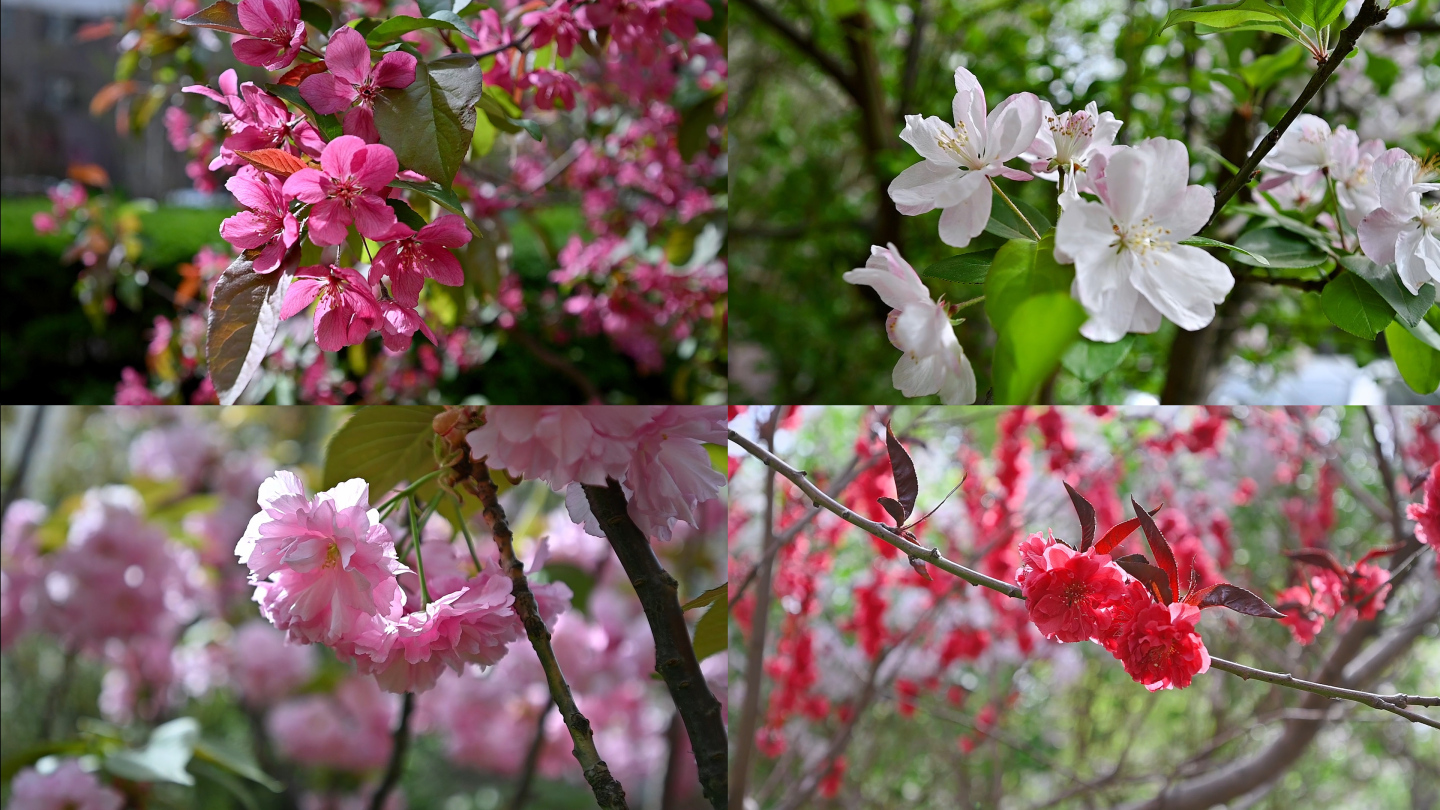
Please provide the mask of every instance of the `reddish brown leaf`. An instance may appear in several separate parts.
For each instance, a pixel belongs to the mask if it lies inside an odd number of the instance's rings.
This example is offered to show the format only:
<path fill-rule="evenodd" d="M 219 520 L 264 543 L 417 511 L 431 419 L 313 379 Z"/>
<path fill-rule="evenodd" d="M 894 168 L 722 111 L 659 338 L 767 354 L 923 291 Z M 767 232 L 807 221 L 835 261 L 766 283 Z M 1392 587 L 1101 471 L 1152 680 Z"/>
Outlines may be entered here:
<path fill-rule="evenodd" d="M 898 502 L 903 508 L 903 512 L 906 517 L 913 512 L 918 492 L 918 481 L 913 462 L 908 452 L 895 436 L 887 423 L 886 428 L 887 449 L 894 477 Z"/>
<path fill-rule="evenodd" d="M 1218 586 L 1214 585 L 1196 590 L 1192 590 L 1183 601 L 1186 604 L 1195 605 L 1199 605 L 1206 596 Z"/>
<path fill-rule="evenodd" d="M 1361 564 L 1366 563 L 1375 558 L 1399 552 L 1405 548 L 1405 544 L 1400 543 L 1373 549 L 1367 552 L 1361 558 L 1356 564 L 1357 566 Z"/>
<path fill-rule="evenodd" d="M 1146 537 L 1149 546 L 1156 559 L 1157 565 L 1165 571 L 1169 578 L 1169 584 L 1172 595 L 1179 592 L 1178 567 L 1171 549 L 1168 543 L 1149 514 L 1132 497 L 1132 504 Z"/>
<path fill-rule="evenodd" d="M 307 168 L 307 164 L 297 157 L 283 150 L 275 148 L 268 148 L 252 151 L 239 151 L 235 153 L 259 170 L 269 173 L 284 179 L 302 169 Z"/>
<path fill-rule="evenodd" d="M 1096 531 L 1096 513 L 1093 505 L 1065 481 L 1064 486 L 1071 499 L 1080 522 L 1081 530 L 1081 543 L 1079 550 L 1083 552 L 1089 549 L 1094 542 Z"/>
<path fill-rule="evenodd" d="M 242 25 L 238 16 L 238 5 L 227 0 L 221 0 L 191 16 L 178 21 L 182 25 L 214 29 L 234 34 L 248 35 L 248 31 Z"/>
<path fill-rule="evenodd" d="M 323 62 L 318 62 L 298 63 L 279 78 L 276 83 L 281 85 L 294 86 L 298 87 L 304 79 L 311 75 L 327 71 L 327 65 Z"/>
<path fill-rule="evenodd" d="M 1122 542 L 1140 526 L 1139 518 L 1133 518 L 1117 525 L 1108 531 L 1095 546 L 1096 553 L 1107 554 Z M 1164 503 L 1149 512 L 1152 516 L 1163 507 Z"/>
<path fill-rule="evenodd" d="M 1323 568 L 1327 568 L 1335 572 L 1343 579 L 1348 579 L 1348 573 L 1345 568 L 1333 554 L 1327 550 L 1321 549 L 1303 549 L 1299 550 L 1285 550 L 1281 552 L 1295 561 Z"/>
<path fill-rule="evenodd" d="M 926 580 L 933 581 L 932 577 L 928 572 L 925 562 L 918 558 L 914 557 L 909 557 L 909 562 L 912 568 L 918 573 L 923 576 Z"/>
<path fill-rule="evenodd" d="M 898 527 L 903 525 L 906 517 L 905 511 L 899 502 L 892 498 L 882 496 L 877 498 L 877 502 L 885 509 L 893 519 Z"/>
<path fill-rule="evenodd" d="M 1120 567 L 1133 577 L 1141 582 L 1151 594 L 1155 596 L 1158 601 L 1164 604 L 1171 604 L 1174 600 L 1174 594 L 1169 584 L 1169 578 L 1167 573 L 1158 567 L 1131 559 L 1131 555 L 1116 561 Z"/>
<path fill-rule="evenodd" d="M 1226 583 L 1205 588 L 1205 595 L 1198 603 L 1201 608 L 1222 606 L 1243 614 L 1268 618 L 1284 618 L 1285 615 L 1268 604 L 1259 596 L 1243 588 Z"/>
<path fill-rule="evenodd" d="M 1137 562 L 1141 563 L 1150 564 L 1148 559 L 1144 554 L 1136 553 L 1117 558 L 1114 560 L 1117 564 L 1123 561 Z"/>
<path fill-rule="evenodd" d="M 108 173 L 103 167 L 97 164 L 71 164 L 67 170 L 67 174 L 70 179 L 85 185 L 101 188 L 108 188 L 110 184 Z"/>

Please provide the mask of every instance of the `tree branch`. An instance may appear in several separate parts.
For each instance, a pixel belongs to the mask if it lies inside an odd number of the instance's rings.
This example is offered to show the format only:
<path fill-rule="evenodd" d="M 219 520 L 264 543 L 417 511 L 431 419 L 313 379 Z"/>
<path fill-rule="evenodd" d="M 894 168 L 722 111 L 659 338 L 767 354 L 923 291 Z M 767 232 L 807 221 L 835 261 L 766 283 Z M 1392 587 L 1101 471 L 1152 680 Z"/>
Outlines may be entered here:
<path fill-rule="evenodd" d="M 529 796 L 545 739 L 545 730 L 546 720 L 553 701 L 547 701 L 536 719 L 535 732 L 525 758 L 518 784 L 510 805 L 511 810 L 523 810 Z"/>
<path fill-rule="evenodd" d="M 738 0 L 740 4 L 757 16 L 762 22 L 791 43 L 838 83 L 844 90 L 858 101 L 859 93 L 855 76 L 833 56 L 824 50 L 809 36 L 798 30 L 788 21 L 759 0 Z"/>
<path fill-rule="evenodd" d="M 699 779 L 705 796 L 716 810 L 722 810 L 728 794 L 727 781 L 728 743 L 719 702 L 710 691 L 693 647 L 683 611 L 678 600 L 678 582 L 660 565 L 649 540 L 629 516 L 626 497 L 618 482 L 609 478 L 607 487 L 583 485 L 590 508 L 631 582 L 647 617 L 655 644 L 656 671 L 662 676 L 685 725 L 696 761 Z"/>
<path fill-rule="evenodd" d="M 545 673 L 550 693 L 564 720 L 574 744 L 573 752 L 602 810 L 628 810 L 622 785 L 612 775 L 596 749 L 590 723 L 577 707 L 551 645 L 551 634 L 539 615 L 538 606 L 526 578 L 523 564 L 516 558 L 513 547 L 513 535 L 498 500 L 498 492 L 484 463 L 471 461 L 470 487 L 483 505 L 482 516 L 491 530 L 501 558 L 501 565 L 511 580 L 516 610 Z"/>
<path fill-rule="evenodd" d="M 392 751 L 385 774 L 370 803 L 370 810 L 382 810 L 389 795 L 398 783 L 403 770 L 404 760 L 410 739 L 409 724 L 414 704 L 414 693 L 406 692 L 403 697 L 400 717 L 392 736 Z"/>
<path fill-rule="evenodd" d="M 1353 48 L 1365 30 L 1383 21 L 1388 14 L 1388 9 L 1379 9 L 1375 0 L 1365 0 L 1352 22 L 1343 31 L 1333 51 L 1312 77 L 1300 95 L 1275 126 L 1262 140 L 1240 167 L 1236 175 L 1217 192 L 1213 210 L 1202 231 L 1213 223 L 1229 200 L 1249 182 L 1251 176 L 1288 128 L 1304 109 Z"/>
<path fill-rule="evenodd" d="M 1440 721 L 1405 710 L 1408 704 L 1427 706 L 1440 705 L 1440 697 L 1409 696 L 1401 694 L 1385 696 L 1298 679 L 1291 674 L 1271 672 L 1250 667 L 1212 656 L 1211 665 L 1247 680 L 1254 679 L 1327 697 L 1354 701 L 1374 708 L 1392 712 L 1414 722 L 1440 729 Z"/>

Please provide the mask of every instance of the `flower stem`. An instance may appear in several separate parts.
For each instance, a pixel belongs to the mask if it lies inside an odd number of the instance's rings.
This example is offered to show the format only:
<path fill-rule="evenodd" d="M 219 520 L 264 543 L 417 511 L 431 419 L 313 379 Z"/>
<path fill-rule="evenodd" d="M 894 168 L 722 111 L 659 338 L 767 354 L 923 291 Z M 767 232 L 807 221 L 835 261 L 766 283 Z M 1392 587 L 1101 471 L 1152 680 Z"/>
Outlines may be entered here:
<path fill-rule="evenodd" d="M 403 697 L 400 719 L 393 734 L 391 757 L 385 774 L 371 801 L 370 810 L 382 810 L 388 796 L 399 782 L 410 737 L 409 732 L 409 723 L 414 704 L 414 693 L 406 692 Z"/>
<path fill-rule="evenodd" d="M 377 507 L 381 514 L 381 520 L 387 518 L 398 506 L 402 500 L 413 494 L 422 486 L 440 475 L 442 470 L 437 469 L 420 477 L 402 490 L 383 502 Z"/>
<path fill-rule="evenodd" d="M 415 551 L 417 568 L 422 598 L 422 605 L 428 607 L 430 600 L 423 565 L 423 559 L 421 551 L 420 530 L 416 513 L 417 503 L 413 495 L 409 499 L 409 517 L 411 528 L 412 544 Z"/>
<path fill-rule="evenodd" d="M 1034 236 L 1036 241 L 1040 241 L 1041 237 L 1033 225 L 1003 191 L 993 178 L 988 178 L 995 191 L 1028 228 Z"/>
<path fill-rule="evenodd" d="M 1336 183 L 1328 168 L 1325 168 L 1324 172 L 1329 188 L 1331 202 L 1336 224 L 1337 231 L 1340 237 L 1342 251 L 1348 252 L 1348 248 L 1345 235 L 1344 222 L 1338 200 L 1338 195 Z"/>
<path fill-rule="evenodd" d="M 459 517 L 459 523 L 462 534 L 465 538 L 470 555 L 476 567 L 477 573 L 483 568 L 483 566 L 476 552 L 474 542 L 468 526 L 468 522 L 465 518 L 462 512 L 463 508 L 463 500 L 457 496 L 457 514 Z"/>

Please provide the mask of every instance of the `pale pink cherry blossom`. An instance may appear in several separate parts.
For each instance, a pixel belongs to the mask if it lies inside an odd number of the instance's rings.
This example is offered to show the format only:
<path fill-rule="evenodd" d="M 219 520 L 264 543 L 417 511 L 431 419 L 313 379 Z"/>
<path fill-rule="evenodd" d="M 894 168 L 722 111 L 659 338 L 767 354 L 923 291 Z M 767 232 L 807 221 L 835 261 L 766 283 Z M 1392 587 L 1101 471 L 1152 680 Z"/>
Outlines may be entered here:
<path fill-rule="evenodd" d="M 1364 218 L 1358 229 L 1362 250 L 1373 261 L 1384 266 L 1394 262 L 1399 277 L 1409 291 L 1415 294 L 1426 282 L 1440 282 L 1440 204 L 1424 205 L 1422 194 L 1440 191 L 1440 182 L 1418 182 L 1419 164 L 1404 150 L 1396 148 L 1387 151 L 1375 160 L 1371 169 L 1379 206 Z"/>
<path fill-rule="evenodd" d="M 885 248 L 872 245 L 872 254 L 865 267 L 846 272 L 843 277 L 848 283 L 872 286 L 892 311 L 887 319 L 886 330 L 890 342 L 903 353 L 892 372 L 892 384 L 906 397 L 915 397 L 939 394 L 943 404 L 973 404 L 976 397 L 976 384 L 973 369 L 957 340 L 944 300 L 934 301 L 916 272 L 893 244 Z M 988 209 L 989 190 L 984 195 Z"/>
<path fill-rule="evenodd" d="M 695 510 L 700 503 L 716 498 L 727 478 L 713 467 L 705 443 L 723 445 L 726 441 L 726 414 L 724 408 L 717 406 L 670 406 L 648 424 L 640 434 L 632 462 L 625 478 L 624 489 L 631 494 L 627 512 L 646 536 L 658 540 L 669 540 L 677 519 L 693 526 L 697 524 Z"/>
<path fill-rule="evenodd" d="M 1300 114 L 1282 135 L 1272 150 L 1261 161 L 1260 166 L 1271 171 L 1296 176 L 1305 175 L 1328 167 L 1331 163 L 1331 148 L 1332 130 L 1328 122 L 1312 114 Z"/>
<path fill-rule="evenodd" d="M 299 240 L 299 223 L 289 209 L 280 178 L 246 166 L 226 182 L 226 187 L 245 209 L 222 222 L 220 228 L 221 237 L 240 250 L 259 250 L 253 261 L 254 272 L 269 273 L 279 268 L 287 252 Z"/>
<path fill-rule="evenodd" d="M 362 479 L 352 479 L 307 499 L 303 485 L 294 473 L 282 470 L 262 483 L 258 500 L 262 510 L 255 515 L 235 548 L 238 559 L 250 569 L 263 615 L 294 640 L 333 646 L 356 633 L 366 617 L 393 610 L 403 599 L 394 575 L 409 570 L 398 561 L 388 532 L 378 519 L 378 511 L 369 508 L 368 484 Z"/>
<path fill-rule="evenodd" d="M 113 788 L 101 784 L 95 776 L 81 768 L 77 760 L 67 759 L 52 771 L 42 774 L 33 767 L 26 768 L 14 777 L 8 806 L 12 810 L 119 810 L 126 804 L 123 795 Z"/>
<path fill-rule="evenodd" d="M 527 478 L 543 480 L 554 490 L 562 491 L 573 482 L 603 486 L 608 478 L 623 479 L 632 459 L 634 436 L 662 409 L 651 406 L 621 407 L 599 406 L 487 406 L 485 425 L 468 434 L 467 440 L 476 459 L 486 458 L 489 467 Z"/>
<path fill-rule="evenodd" d="M 419 331 L 427 337 L 433 345 L 439 346 L 440 343 L 428 325 L 415 309 L 404 306 L 391 299 L 380 300 L 380 318 L 378 322 L 385 348 L 392 352 L 404 352 L 410 347 L 415 332 Z"/>
<path fill-rule="evenodd" d="M 26 630 L 39 598 L 35 591 L 44 573 L 44 567 L 38 553 L 37 530 L 49 515 L 49 509 L 37 501 L 20 498 L 11 503 L 3 515 L 3 527 L 0 531 L 0 649 L 7 648 Z"/>
<path fill-rule="evenodd" d="M 406 88 L 415 80 L 417 59 L 405 51 L 393 51 L 383 56 L 372 68 L 371 53 L 364 36 L 353 28 L 343 27 L 335 32 L 326 47 L 325 63 L 330 72 L 314 74 L 303 80 L 299 87 L 300 94 L 320 114 L 338 113 L 358 103 L 357 108 L 345 114 L 343 125 L 345 134 L 363 138 L 368 143 L 378 143 L 379 136 L 374 123 L 373 106 L 376 96 L 386 88 Z"/>
<path fill-rule="evenodd" d="M 320 159 L 322 170 L 307 168 L 295 172 L 284 183 L 284 194 L 313 205 L 307 222 L 311 241 L 320 246 L 338 245 L 345 240 L 352 221 L 363 236 L 376 240 L 384 240 L 397 222 L 394 212 L 379 195 L 396 176 L 399 166 L 393 150 L 386 145 L 371 145 L 352 135 L 341 135 L 325 146 Z"/>
<path fill-rule="evenodd" d="M 377 326 L 382 314 L 380 305 L 366 280 L 355 269 L 328 264 L 300 268 L 286 293 L 280 312 L 281 320 L 287 319 L 301 312 L 318 298 L 314 316 L 314 330 L 317 344 L 323 351 L 337 351 L 345 346 L 360 343 Z"/>
<path fill-rule="evenodd" d="M 1080 184 L 1079 175 L 1085 173 L 1092 158 L 1111 146 L 1123 123 L 1110 112 L 1099 113 L 1096 102 L 1091 102 L 1082 110 L 1056 113 L 1048 101 L 1040 100 L 1041 123 L 1034 141 L 1020 157 L 1031 163 L 1031 171 L 1041 179 L 1062 182 L 1062 192 L 1059 199 L 1062 206 L 1079 198 Z"/>
<path fill-rule="evenodd" d="M 391 752 L 393 726 L 399 713 L 399 699 L 381 690 L 371 677 L 350 676 L 341 681 L 331 694 L 315 694 L 289 700 L 275 707 L 268 715 L 266 726 L 280 753 L 300 763 L 360 772 L 384 767 Z"/>
<path fill-rule="evenodd" d="M 990 217 L 992 197 L 990 177 L 1001 176 L 1017 180 L 1029 180 L 1030 174 L 1003 166 L 1005 162 L 1021 155 L 1032 144 L 1041 125 L 1041 108 L 1038 98 L 1029 92 L 1013 95 L 988 114 L 983 90 L 975 76 L 963 66 L 954 71 L 957 91 L 953 104 L 954 127 L 935 116 L 908 115 L 901 135 L 925 160 L 906 169 L 889 186 L 889 195 L 903 215 L 918 215 L 940 207 L 939 237 L 946 244 L 962 248 L 983 231 Z"/>
<path fill-rule="evenodd" d="M 229 644 L 230 676 L 242 700 L 249 705 L 260 707 L 269 706 L 289 696 L 310 680 L 317 668 L 313 650 L 309 647 L 290 643 L 284 634 L 264 620 L 254 619 L 240 626 L 235 632 Z"/>
<path fill-rule="evenodd" d="M 391 293 L 397 302 L 407 307 L 416 307 L 425 278 L 430 278 L 445 286 L 462 286 L 465 281 L 464 272 L 451 250 L 468 244 L 472 235 L 459 215 L 445 215 L 437 218 L 417 231 L 402 223 L 397 223 L 387 236 L 388 241 L 376 254 L 370 270 L 370 282 L 378 284 L 382 275 L 389 278 Z"/>
<path fill-rule="evenodd" d="M 306 26 L 302 19 L 298 0 L 240 0 L 237 11 L 240 24 L 253 38 L 235 37 L 232 44 L 235 57 L 243 63 L 273 70 L 284 68 L 292 62 L 307 38 Z"/>
<path fill-rule="evenodd" d="M 1199 329 L 1214 320 L 1215 308 L 1233 287 L 1234 280 L 1226 266 L 1200 248 L 1179 244 L 1202 228 L 1215 204 L 1212 194 L 1199 185 L 1188 185 L 1189 159 L 1183 142 L 1155 137 L 1133 147 L 1119 147 L 1109 156 L 1099 155 L 1092 164 L 1092 180 L 1101 201 L 1079 200 L 1063 209 L 1057 226 L 1055 258 L 1062 263 L 1075 263 L 1076 276 L 1071 290 L 1090 316 L 1080 333 L 1093 341 L 1116 342 L 1128 332 L 1150 333 L 1159 328 L 1162 314 L 1187 331 Z"/>

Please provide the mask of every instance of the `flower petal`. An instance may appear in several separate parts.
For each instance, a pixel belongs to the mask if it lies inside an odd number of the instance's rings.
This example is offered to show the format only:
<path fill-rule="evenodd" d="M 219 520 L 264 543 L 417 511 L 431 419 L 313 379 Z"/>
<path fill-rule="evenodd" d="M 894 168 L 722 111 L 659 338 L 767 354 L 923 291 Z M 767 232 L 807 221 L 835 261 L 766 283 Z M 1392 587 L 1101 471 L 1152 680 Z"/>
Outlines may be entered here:
<path fill-rule="evenodd" d="M 330 71 L 341 79 L 353 85 L 362 85 L 371 74 L 371 53 L 363 35 L 354 29 L 343 25 L 332 36 L 326 48 L 325 62 Z"/>
<path fill-rule="evenodd" d="M 383 56 L 374 68 L 373 78 L 376 86 L 397 89 L 408 87 L 415 79 L 417 59 L 412 55 L 402 51 L 394 51 Z"/>
<path fill-rule="evenodd" d="M 983 137 L 987 118 L 987 108 L 983 89 L 974 74 L 964 67 L 956 67 L 954 78 L 957 92 L 952 104 L 952 112 L 957 125 L 963 123 L 974 138 Z"/>
<path fill-rule="evenodd" d="M 966 199 L 944 209 L 939 222 L 939 235 L 943 243 L 956 247 L 965 247 L 974 238 L 984 231 L 990 217 L 993 198 L 989 185 L 979 173 L 971 173 L 981 183 L 975 183 L 976 191 Z"/>
<path fill-rule="evenodd" d="M 350 135 L 342 135 L 337 137 L 326 146 L 321 157 L 321 164 L 324 172 L 332 178 L 340 179 L 351 175 L 354 156 L 368 145 L 361 139 Z"/>
<path fill-rule="evenodd" d="M 301 274 L 297 274 L 287 290 L 279 315 L 281 320 L 290 318 L 302 311 L 312 303 L 328 283 L 327 279 Z"/>
<path fill-rule="evenodd" d="M 418 234 L 419 240 L 424 243 L 437 245 L 449 248 L 457 248 L 468 244 L 472 235 L 459 215 L 450 214 L 439 217 L 432 222 L 422 227 Z"/>
<path fill-rule="evenodd" d="M 361 234 L 373 240 L 383 239 L 389 233 L 396 223 L 396 216 L 393 209 L 374 195 L 363 195 L 353 200 L 351 205 L 355 224 Z"/>
<path fill-rule="evenodd" d="M 1032 144 L 1040 127 L 1042 112 L 1038 98 L 1033 93 L 1023 92 L 1008 97 L 991 113 L 986 124 L 987 134 L 983 159 L 986 163 L 1007 161 L 1018 156 Z"/>
<path fill-rule="evenodd" d="M 364 147 L 363 154 L 352 160 L 351 173 L 360 184 L 373 192 L 382 189 L 395 179 L 399 169 L 398 161 L 392 149 L 382 144 L 374 144 Z"/>
<path fill-rule="evenodd" d="M 302 97 L 319 114 L 332 114 L 348 108 L 359 95 L 352 84 L 329 73 L 317 73 L 306 77 L 300 84 L 298 89 Z"/>
<path fill-rule="evenodd" d="M 1383 265 L 1396 261 L 1396 244 L 1403 231 L 1418 227 L 1418 222 L 1412 219 L 1404 219 L 1383 208 L 1378 208 L 1365 217 L 1358 229 L 1359 238 L 1363 252 L 1375 263 Z"/>
<path fill-rule="evenodd" d="M 237 60 L 243 63 L 254 66 L 267 67 L 272 63 L 277 61 L 284 52 L 282 48 L 266 40 L 241 37 L 237 36 L 232 42 L 232 50 Z"/>
<path fill-rule="evenodd" d="M 313 206 L 308 221 L 310 238 L 313 243 L 320 246 L 338 245 L 344 242 L 353 217 L 350 209 L 337 199 L 327 199 Z"/>
<path fill-rule="evenodd" d="M 1227 266 L 1196 246 L 1176 245 L 1168 251 L 1151 251 L 1137 264 L 1130 281 L 1161 313 L 1182 328 L 1193 331 L 1209 324 L 1215 316 L 1215 305 L 1221 302 L 1234 286 L 1234 280 Z"/>

